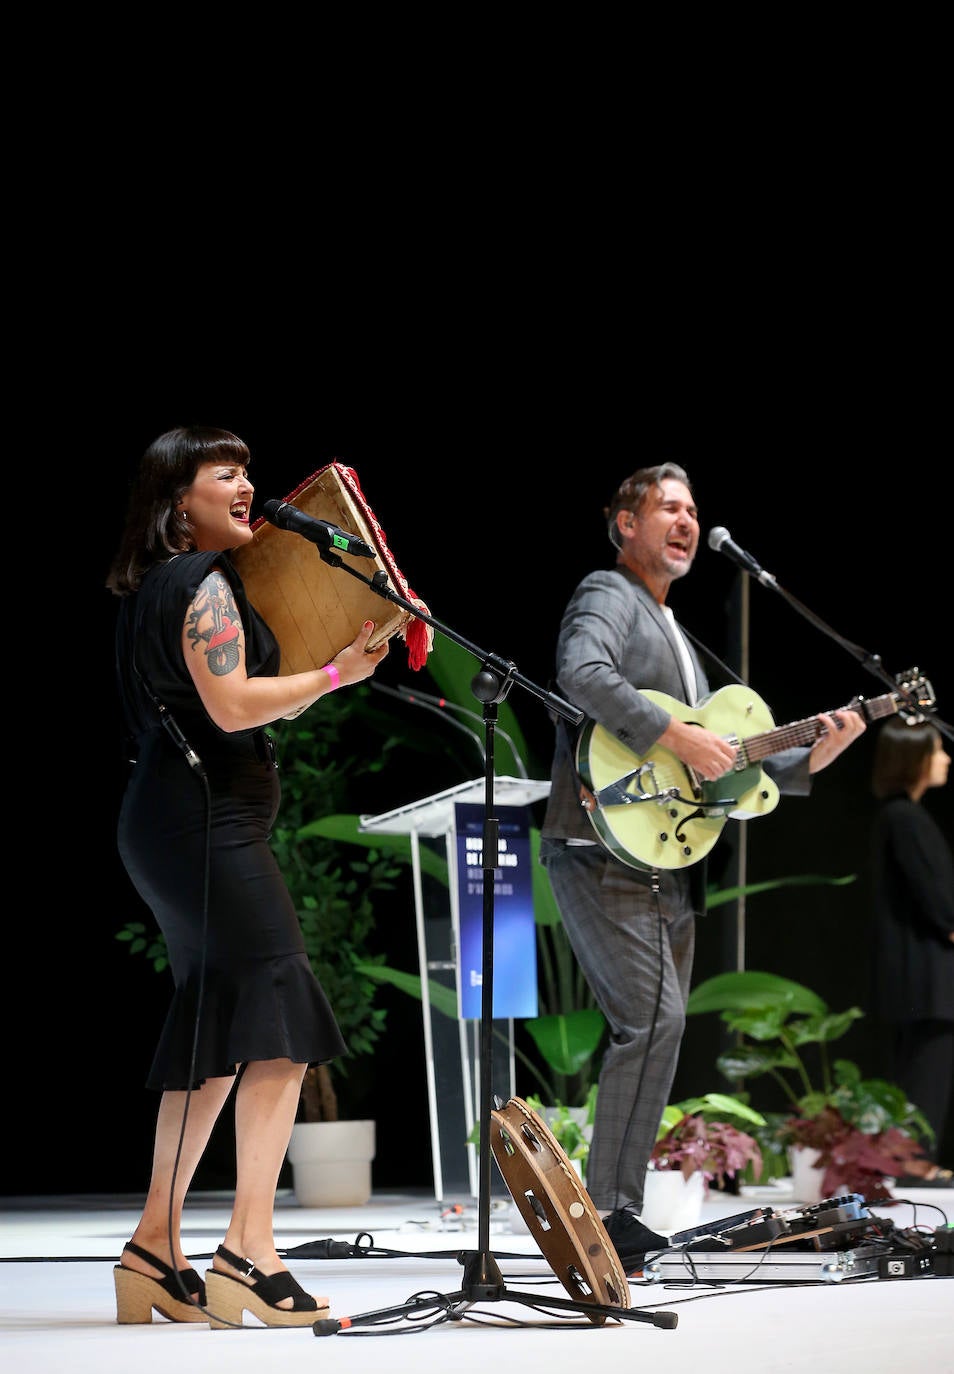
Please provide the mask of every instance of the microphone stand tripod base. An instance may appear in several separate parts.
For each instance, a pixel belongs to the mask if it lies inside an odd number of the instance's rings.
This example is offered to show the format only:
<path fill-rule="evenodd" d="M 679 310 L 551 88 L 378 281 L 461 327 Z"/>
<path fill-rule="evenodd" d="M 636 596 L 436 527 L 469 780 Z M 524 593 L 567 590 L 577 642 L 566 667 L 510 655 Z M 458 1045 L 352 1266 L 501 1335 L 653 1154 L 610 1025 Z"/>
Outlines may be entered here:
<path fill-rule="evenodd" d="M 463 1253 L 459 1258 L 464 1267 L 464 1277 L 462 1287 L 462 1294 L 466 1294 L 469 1301 L 497 1301 L 506 1290 L 501 1272 L 495 1258 L 486 1252 Z"/>
<path fill-rule="evenodd" d="M 662 1329 L 674 1329 L 679 1321 L 676 1313 L 631 1308 L 627 1278 L 609 1235 L 567 1156 L 540 1116 L 521 1098 L 511 1098 L 505 1107 L 500 1101 L 491 1112 L 491 1151 L 525 1223 L 543 1255 L 570 1296 L 558 1298 L 507 1288 L 495 1258 L 487 1251 L 462 1252 L 458 1257 L 465 1270 L 461 1289 L 454 1293 L 414 1298 L 396 1308 L 382 1309 L 342 1320 L 324 1319 L 313 1324 L 314 1335 L 332 1335 L 345 1328 L 393 1320 L 395 1316 L 434 1312 L 439 1320 L 461 1320 L 467 1306 L 477 1302 L 513 1302 L 538 1309 L 581 1313 L 592 1325 L 603 1326 L 608 1317 L 648 1323 Z"/>

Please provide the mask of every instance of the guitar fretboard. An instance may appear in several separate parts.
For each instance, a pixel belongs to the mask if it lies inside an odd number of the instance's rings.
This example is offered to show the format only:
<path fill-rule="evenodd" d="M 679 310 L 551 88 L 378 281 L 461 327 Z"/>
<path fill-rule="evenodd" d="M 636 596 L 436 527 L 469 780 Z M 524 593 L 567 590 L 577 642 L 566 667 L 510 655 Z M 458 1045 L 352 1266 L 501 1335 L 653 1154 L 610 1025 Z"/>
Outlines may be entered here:
<path fill-rule="evenodd" d="M 749 762 L 755 762 L 792 747 L 812 744 L 826 732 L 825 728 L 816 718 L 812 717 L 748 737 L 741 742 L 740 750 Z M 868 720 L 874 720 L 898 712 L 901 699 L 898 694 L 889 694 L 872 700 L 856 699 L 841 709 L 853 711 Z"/>

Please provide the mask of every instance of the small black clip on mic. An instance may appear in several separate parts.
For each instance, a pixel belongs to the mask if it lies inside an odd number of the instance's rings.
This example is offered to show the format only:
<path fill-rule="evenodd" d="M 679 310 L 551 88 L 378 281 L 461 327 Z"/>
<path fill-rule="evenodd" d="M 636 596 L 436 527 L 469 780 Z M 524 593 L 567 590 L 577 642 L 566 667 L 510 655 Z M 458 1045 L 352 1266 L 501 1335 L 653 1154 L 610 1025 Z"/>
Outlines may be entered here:
<path fill-rule="evenodd" d="M 358 536 L 349 533 L 330 523 L 308 515 L 289 503 L 270 499 L 264 504 L 263 511 L 266 519 L 279 528 L 297 533 L 322 548 L 333 548 L 337 551 L 364 557 L 376 557 L 376 551 Z"/>

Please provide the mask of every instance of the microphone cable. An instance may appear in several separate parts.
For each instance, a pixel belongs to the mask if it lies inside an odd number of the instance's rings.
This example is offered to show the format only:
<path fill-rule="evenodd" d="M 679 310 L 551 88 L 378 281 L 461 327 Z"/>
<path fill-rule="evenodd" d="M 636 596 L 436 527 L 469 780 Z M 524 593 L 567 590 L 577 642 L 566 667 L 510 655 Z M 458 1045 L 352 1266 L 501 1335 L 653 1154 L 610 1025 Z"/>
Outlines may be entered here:
<path fill-rule="evenodd" d="M 192 1095 L 194 1088 L 206 972 L 210 886 L 212 799 L 207 776 L 201 761 L 165 707 L 161 707 L 163 722 L 174 741 L 184 754 L 191 768 L 202 783 L 205 797 L 205 836 L 203 874 L 201 957 L 197 990 L 195 1019 L 188 1080 L 175 1158 L 170 1182 L 167 1220 L 170 1246 L 170 1258 L 174 1260 L 171 1251 L 173 1229 L 175 1188 L 178 1175 Z M 222 1316 L 196 1300 L 194 1304 L 200 1311 L 233 1329 L 245 1329 L 243 1321 L 235 1322 Z M 186 1288 L 180 1273 L 173 1262 L 172 1268 L 185 1302 L 192 1303 L 192 1296 Z"/>
<path fill-rule="evenodd" d="M 161 706 L 163 723 L 203 786 L 205 801 L 205 841 L 204 848 L 201 945 L 202 951 L 197 989 L 195 1019 L 187 1088 L 169 1191 L 168 1224 L 171 1260 L 171 1245 L 173 1230 L 175 1189 L 186 1131 L 191 1100 L 195 1082 L 198 1046 L 205 987 L 211 869 L 211 840 L 212 800 L 207 775 L 201 761 L 166 708 Z M 197 1300 L 194 1304 L 200 1311 L 233 1329 L 245 1329 L 243 1321 L 233 1322 Z M 186 1288 L 180 1273 L 173 1263 L 172 1268 L 185 1302 L 192 1303 L 192 1296 Z"/>
<path fill-rule="evenodd" d="M 620 1173 L 622 1161 L 634 1122 L 635 1114 L 649 1061 L 658 1020 L 664 983 L 664 925 L 659 894 L 659 873 L 654 870 L 651 890 L 655 904 L 657 923 L 658 961 L 659 971 L 651 1024 L 638 1080 L 617 1159 L 616 1184 L 615 1182 L 617 1207 L 619 1206 L 620 1188 Z"/>
<path fill-rule="evenodd" d="M 659 969 L 655 1000 L 646 1048 L 617 1160 L 615 1187 L 616 1206 L 619 1207 L 620 1189 L 620 1173 L 624 1152 L 633 1127 L 635 1113 L 647 1069 L 658 1020 L 664 983 L 664 972 L 663 917 L 659 894 L 660 870 L 652 869 L 650 875 L 650 889 L 654 900 L 657 922 L 658 960 Z M 566 732 L 565 740 L 572 766 L 574 751 L 566 721 L 560 720 L 556 726 Z M 574 767 L 576 782 L 581 787 L 585 786 L 578 770 Z"/>
<path fill-rule="evenodd" d="M 192 1298 L 175 1266 L 171 1250 L 173 1228 L 175 1187 L 179 1169 L 194 1085 L 205 982 L 210 888 L 212 799 L 207 776 L 201 763 L 176 725 L 177 734 L 171 735 L 182 750 L 203 786 L 205 798 L 205 832 L 202 909 L 203 915 L 201 946 L 202 950 L 197 990 L 196 1011 L 188 1081 L 169 1192 L 168 1223 L 170 1252 L 177 1283 L 188 1303 Z M 196 1306 L 208 1315 L 215 1315 L 217 1320 L 226 1321 L 217 1314 L 211 1314 L 208 1308 L 197 1302 Z M 234 1327 L 243 1324 L 228 1321 L 228 1325 Z"/>
<path fill-rule="evenodd" d="M 212 797 L 207 775 L 202 761 L 163 702 L 155 695 L 140 668 L 133 654 L 133 667 L 143 687 L 156 709 L 161 723 L 178 749 L 182 752 L 191 770 L 203 786 L 205 805 L 205 835 L 202 883 L 202 904 L 201 955 L 196 1000 L 196 1008 L 187 1088 L 170 1184 L 167 1220 L 171 1260 L 175 1192 L 195 1078 L 201 1019 L 205 988 L 211 870 Z M 236 1323 L 213 1313 L 201 1303 L 195 1302 L 199 1310 L 233 1328 L 244 1329 L 242 1322 Z M 192 1296 L 186 1288 L 180 1273 L 173 1263 L 172 1268 L 184 1301 L 192 1303 Z"/>

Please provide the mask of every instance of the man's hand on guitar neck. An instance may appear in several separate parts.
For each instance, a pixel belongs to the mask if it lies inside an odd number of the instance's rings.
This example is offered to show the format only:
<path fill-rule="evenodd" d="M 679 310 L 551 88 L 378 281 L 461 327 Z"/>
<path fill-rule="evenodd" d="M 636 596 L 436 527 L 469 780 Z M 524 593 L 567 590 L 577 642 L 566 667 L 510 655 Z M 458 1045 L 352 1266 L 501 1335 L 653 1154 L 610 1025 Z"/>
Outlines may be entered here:
<path fill-rule="evenodd" d="M 724 737 L 695 722 L 686 722 L 673 715 L 668 726 L 656 742 L 673 753 L 703 780 L 712 781 L 726 774 L 735 765 L 737 748 Z M 826 767 L 863 733 L 867 724 L 859 712 L 846 708 L 817 715 L 818 736 L 809 756 L 809 770 L 813 775 Z"/>
<path fill-rule="evenodd" d="M 697 774 L 702 780 L 711 781 L 722 776 L 732 768 L 735 762 L 737 749 L 723 737 L 698 724 L 685 722 L 672 715 L 669 725 L 656 742 L 668 749 Z"/>
<path fill-rule="evenodd" d="M 813 747 L 809 756 L 809 770 L 813 775 L 827 766 L 866 730 L 866 723 L 861 713 L 848 709 L 840 709 L 827 714 L 821 713 L 816 717 L 820 728 L 818 740 Z"/>

